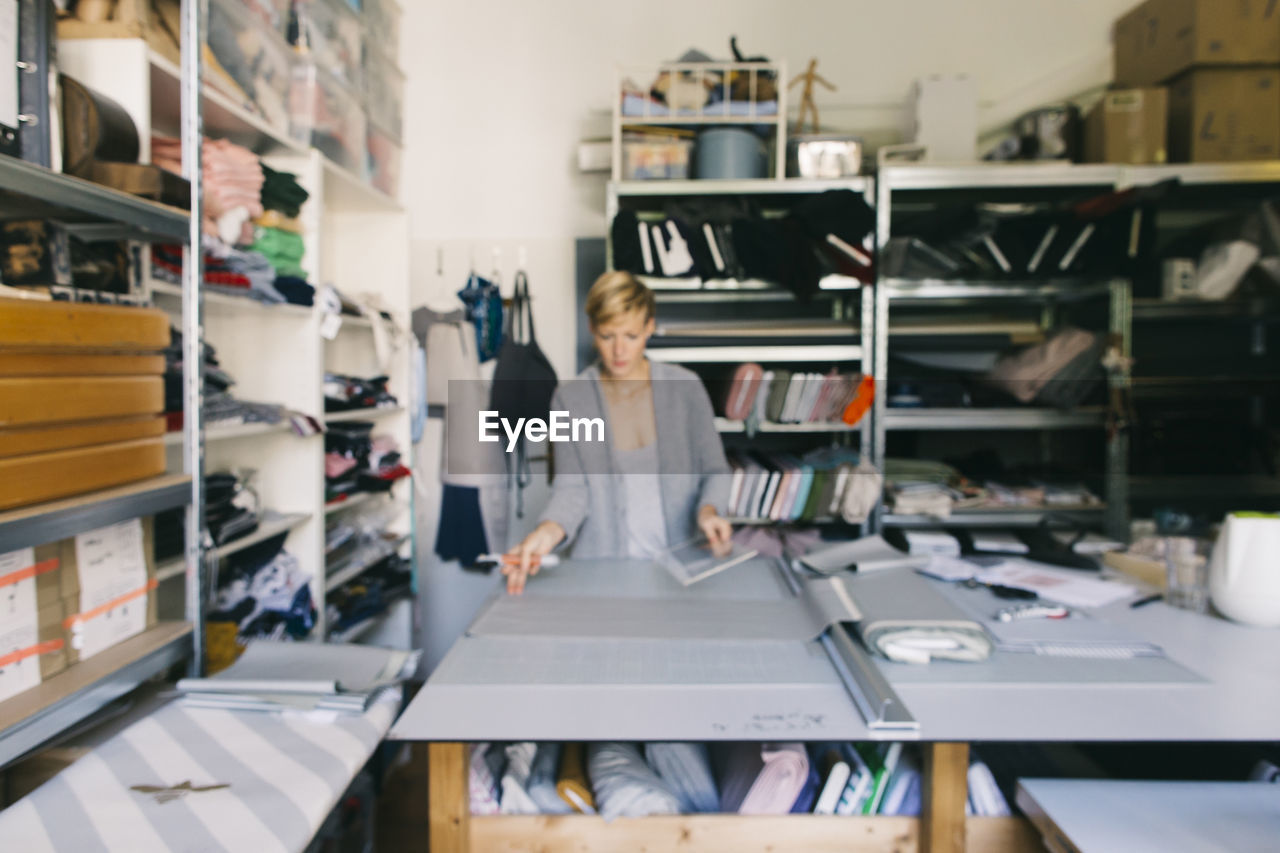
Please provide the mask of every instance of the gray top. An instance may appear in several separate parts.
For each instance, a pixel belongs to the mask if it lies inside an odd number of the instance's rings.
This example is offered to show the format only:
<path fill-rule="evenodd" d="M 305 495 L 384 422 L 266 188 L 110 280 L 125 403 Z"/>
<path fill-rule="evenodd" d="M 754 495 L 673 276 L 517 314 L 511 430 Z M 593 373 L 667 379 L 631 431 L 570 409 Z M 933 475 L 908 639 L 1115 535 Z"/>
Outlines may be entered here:
<path fill-rule="evenodd" d="M 661 479 L 658 473 L 658 457 L 656 441 L 642 447 L 617 451 L 624 488 L 623 509 L 627 534 L 626 556 L 633 558 L 649 558 L 659 556 L 668 546 L 661 497 Z"/>
<path fill-rule="evenodd" d="M 552 410 L 569 412 L 571 418 L 603 418 L 605 425 L 605 442 L 568 442 L 555 445 L 555 476 L 551 498 L 539 521 L 556 520 L 568 535 L 561 547 L 571 548 L 574 558 L 616 557 L 627 554 L 626 488 L 606 412 L 597 365 L 586 368 L 577 379 L 561 383 L 552 402 Z M 692 539 L 696 532 L 696 512 L 701 505 L 710 504 L 725 515 L 731 474 L 715 424 L 711 402 L 701 381 L 690 370 L 674 365 L 651 361 L 658 476 L 666 542 L 676 544 Z"/>

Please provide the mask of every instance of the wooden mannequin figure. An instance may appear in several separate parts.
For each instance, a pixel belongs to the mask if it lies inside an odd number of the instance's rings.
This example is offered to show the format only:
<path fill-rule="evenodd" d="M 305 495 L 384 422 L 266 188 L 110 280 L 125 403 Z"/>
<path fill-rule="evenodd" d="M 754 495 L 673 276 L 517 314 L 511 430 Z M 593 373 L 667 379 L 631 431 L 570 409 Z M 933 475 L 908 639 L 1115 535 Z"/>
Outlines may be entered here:
<path fill-rule="evenodd" d="M 793 88 L 799 82 L 804 81 L 804 87 L 801 98 L 801 105 L 796 128 L 797 133 L 803 132 L 806 111 L 812 114 L 812 124 L 813 132 L 817 133 L 820 129 L 819 114 L 813 99 L 813 84 L 815 80 L 830 91 L 835 91 L 836 87 L 816 73 L 817 59 L 813 58 L 809 62 L 806 72 L 795 77 L 788 85 L 788 89 Z"/>

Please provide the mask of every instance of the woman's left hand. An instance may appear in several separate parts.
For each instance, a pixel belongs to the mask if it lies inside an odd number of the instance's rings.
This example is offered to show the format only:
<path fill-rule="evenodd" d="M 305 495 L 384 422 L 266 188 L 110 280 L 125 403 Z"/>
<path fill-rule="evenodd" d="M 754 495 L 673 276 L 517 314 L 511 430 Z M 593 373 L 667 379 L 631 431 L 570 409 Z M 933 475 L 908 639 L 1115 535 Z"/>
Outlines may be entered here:
<path fill-rule="evenodd" d="M 698 524 L 699 528 L 708 541 L 710 547 L 713 554 L 718 557 L 727 555 L 731 549 L 732 526 L 729 521 L 720 516 L 713 506 L 708 505 L 701 508 L 698 515 Z"/>

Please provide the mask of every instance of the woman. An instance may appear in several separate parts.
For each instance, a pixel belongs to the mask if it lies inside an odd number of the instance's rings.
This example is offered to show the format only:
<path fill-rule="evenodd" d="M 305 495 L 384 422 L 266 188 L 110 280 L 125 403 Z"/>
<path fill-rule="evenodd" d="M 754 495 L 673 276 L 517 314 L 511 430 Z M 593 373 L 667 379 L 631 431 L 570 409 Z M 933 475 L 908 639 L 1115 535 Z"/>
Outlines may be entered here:
<path fill-rule="evenodd" d="M 552 497 L 536 528 L 509 552 L 503 568 L 509 593 L 521 594 L 528 576 L 538 572 L 539 558 L 566 542 L 578 558 L 650 558 L 701 533 L 718 554 L 728 550 L 732 528 L 719 511 L 727 500 L 730 474 L 706 389 L 694 373 L 676 365 L 649 362 L 643 351 L 655 328 L 655 299 L 653 293 L 628 272 L 611 272 L 600 277 L 589 290 L 585 307 L 599 361 L 557 390 L 552 408 L 575 417 L 603 418 L 606 426 L 604 443 L 582 441 L 558 444 Z"/>

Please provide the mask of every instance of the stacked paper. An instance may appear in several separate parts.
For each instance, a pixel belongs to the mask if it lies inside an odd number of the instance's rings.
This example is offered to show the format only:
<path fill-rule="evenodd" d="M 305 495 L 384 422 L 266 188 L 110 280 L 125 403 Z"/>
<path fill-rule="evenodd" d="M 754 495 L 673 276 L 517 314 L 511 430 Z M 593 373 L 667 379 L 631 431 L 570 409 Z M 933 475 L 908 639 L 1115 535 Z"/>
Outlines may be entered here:
<path fill-rule="evenodd" d="M 397 684 L 413 674 L 421 652 L 397 650 L 350 644 L 295 643 L 259 640 L 251 641 L 243 655 L 229 668 L 209 678 L 189 678 L 180 680 L 177 685 L 187 706 L 241 710 L 314 710 L 356 714 L 364 712 L 382 690 Z"/>

